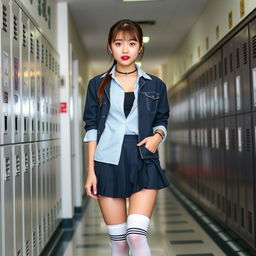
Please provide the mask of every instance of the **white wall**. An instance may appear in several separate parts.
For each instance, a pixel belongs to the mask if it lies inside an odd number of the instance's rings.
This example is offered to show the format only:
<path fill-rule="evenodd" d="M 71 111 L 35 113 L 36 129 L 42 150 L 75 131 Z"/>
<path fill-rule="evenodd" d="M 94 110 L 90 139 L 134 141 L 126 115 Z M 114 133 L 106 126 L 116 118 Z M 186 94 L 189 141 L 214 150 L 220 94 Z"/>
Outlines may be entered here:
<path fill-rule="evenodd" d="M 171 56 L 167 64 L 167 68 L 165 68 L 165 75 L 164 80 L 167 82 L 168 86 L 171 86 L 177 82 L 185 72 L 195 64 L 214 46 L 229 32 L 242 20 L 251 12 L 256 8 L 256 1 L 248 0 L 244 0 L 245 7 L 244 16 L 240 18 L 240 4 L 241 0 L 212 0 L 205 9 L 184 40 L 176 50 Z M 228 17 L 230 11 L 232 11 L 233 20 L 233 24 L 232 28 L 229 28 Z M 219 25 L 219 30 L 220 32 L 218 40 L 216 37 L 216 26 Z M 206 37 L 210 38 L 209 39 L 209 49 L 206 49 Z M 198 49 L 200 46 L 200 56 L 198 56 Z"/>

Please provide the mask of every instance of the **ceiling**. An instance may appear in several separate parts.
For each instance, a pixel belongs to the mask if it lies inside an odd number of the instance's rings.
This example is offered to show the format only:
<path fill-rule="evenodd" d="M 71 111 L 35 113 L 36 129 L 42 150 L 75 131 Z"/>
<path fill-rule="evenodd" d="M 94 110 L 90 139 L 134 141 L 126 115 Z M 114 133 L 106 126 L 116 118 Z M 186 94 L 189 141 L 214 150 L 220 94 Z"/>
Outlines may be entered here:
<path fill-rule="evenodd" d="M 109 28 L 118 20 L 126 18 L 137 21 L 154 20 L 156 25 L 141 25 L 145 36 L 150 36 L 150 42 L 145 45 L 145 52 L 142 61 L 142 68 L 148 72 L 157 72 L 162 64 L 166 63 L 167 59 L 176 48 L 182 41 L 192 26 L 197 20 L 210 0 L 159 0 L 148 2 L 138 2 L 134 3 L 122 2 L 122 0 L 59 0 L 59 2 L 68 2 L 71 13 L 89 56 L 92 67 L 95 73 L 101 73 L 107 70 L 112 62 L 106 50 L 106 46 Z"/>

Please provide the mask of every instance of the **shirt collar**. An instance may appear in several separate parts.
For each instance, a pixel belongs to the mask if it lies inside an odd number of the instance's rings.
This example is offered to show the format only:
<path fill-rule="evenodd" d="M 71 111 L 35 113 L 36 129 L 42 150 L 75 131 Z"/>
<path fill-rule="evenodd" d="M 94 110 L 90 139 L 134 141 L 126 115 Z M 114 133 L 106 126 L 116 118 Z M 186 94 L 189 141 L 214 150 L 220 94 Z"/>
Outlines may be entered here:
<path fill-rule="evenodd" d="M 152 78 L 145 72 L 140 68 L 138 64 L 135 63 L 136 66 L 138 71 L 138 78 L 142 77 L 142 76 L 147 79 L 152 80 Z M 115 78 L 115 69 L 116 65 L 114 65 L 109 74 L 113 77 L 111 78 Z M 105 72 L 100 78 L 104 77 L 106 74 Z"/>

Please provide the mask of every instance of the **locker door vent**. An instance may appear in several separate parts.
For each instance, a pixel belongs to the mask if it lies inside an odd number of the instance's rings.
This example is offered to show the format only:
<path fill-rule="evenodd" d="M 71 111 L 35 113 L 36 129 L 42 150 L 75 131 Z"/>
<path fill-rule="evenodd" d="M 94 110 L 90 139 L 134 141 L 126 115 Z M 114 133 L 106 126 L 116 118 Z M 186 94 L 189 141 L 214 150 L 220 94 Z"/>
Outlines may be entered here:
<path fill-rule="evenodd" d="M 211 67 L 210 70 L 210 84 L 213 80 L 213 67 Z"/>
<path fill-rule="evenodd" d="M 39 40 L 36 40 L 36 57 L 39 61 L 40 55 L 40 49 L 38 48 L 40 48 L 39 44 Z"/>
<path fill-rule="evenodd" d="M 52 70 L 52 57 L 50 53 L 49 55 L 49 68 L 51 72 Z"/>
<path fill-rule="evenodd" d="M 13 37 L 17 42 L 18 38 L 18 20 L 16 15 L 13 15 Z"/>
<path fill-rule="evenodd" d="M 21 250 L 20 248 L 19 250 L 18 250 L 16 255 L 19 256 L 21 256 L 22 255 Z"/>
<path fill-rule="evenodd" d="M 240 50 L 238 47 L 236 50 L 236 68 L 240 68 Z"/>
<path fill-rule="evenodd" d="M 48 66 L 48 51 L 49 50 L 45 49 L 45 64 L 47 68 Z"/>
<path fill-rule="evenodd" d="M 217 67 L 215 63 L 214 68 L 214 80 L 217 80 Z"/>
<path fill-rule="evenodd" d="M 241 226 L 244 227 L 244 209 L 245 208 L 241 207 L 241 221 L 240 219 L 241 223 Z"/>
<path fill-rule="evenodd" d="M 41 152 L 39 148 L 38 153 L 38 166 L 41 162 Z"/>
<path fill-rule="evenodd" d="M 248 52 L 247 47 L 248 47 L 246 42 L 244 43 L 243 44 L 243 64 L 247 64 L 248 60 Z"/>
<path fill-rule="evenodd" d="M 237 219 L 237 204 L 235 203 L 233 207 L 234 215 L 234 220 L 237 224 L 238 217 Z"/>
<path fill-rule="evenodd" d="M 54 73 L 55 72 L 54 65 L 55 61 L 53 55 L 52 58 L 52 72 Z"/>
<path fill-rule="evenodd" d="M 3 30 L 6 32 L 8 32 L 8 28 L 7 15 L 7 8 L 4 4 L 2 7 L 3 8 L 2 12 L 3 16 Z"/>
<path fill-rule="evenodd" d="M 250 136 L 250 129 L 246 129 L 246 151 L 249 152 L 251 151 L 251 147 Z"/>
<path fill-rule="evenodd" d="M 36 232 L 33 232 L 33 249 L 37 248 L 36 247 Z"/>
<path fill-rule="evenodd" d="M 41 57 L 41 63 L 44 63 L 44 45 L 42 44 Z"/>
<path fill-rule="evenodd" d="M 256 36 L 255 34 L 252 38 L 252 44 L 253 58 L 256 58 Z"/>
<path fill-rule="evenodd" d="M 233 72 L 233 56 L 232 52 L 229 56 L 229 69 L 230 67 L 229 71 L 232 72 Z"/>
<path fill-rule="evenodd" d="M 235 133 L 236 135 L 235 129 L 232 129 L 231 132 L 231 141 L 230 142 L 231 146 L 231 150 L 235 151 L 236 147 L 235 146 Z"/>
<path fill-rule="evenodd" d="M 60 71 L 60 65 L 58 63 L 57 67 L 58 65 L 57 70 L 57 74 L 59 77 Z"/>
<path fill-rule="evenodd" d="M 47 146 L 46 155 L 47 163 L 49 160 L 49 148 Z"/>
<path fill-rule="evenodd" d="M 10 159 L 11 158 L 7 157 L 5 159 L 5 181 L 9 180 L 11 176 L 11 172 Z"/>
<path fill-rule="evenodd" d="M 29 160 L 28 153 L 25 153 L 25 170 L 23 171 L 27 173 L 29 170 Z"/>
<path fill-rule="evenodd" d="M 55 74 L 57 75 L 58 68 L 57 67 L 57 61 L 55 59 Z"/>
<path fill-rule="evenodd" d="M 34 46 L 33 41 L 34 43 L 33 33 L 30 33 L 30 53 L 33 54 L 34 54 Z"/>
<path fill-rule="evenodd" d="M 253 232 L 253 227 L 252 212 L 250 211 L 248 211 L 248 230 L 251 235 Z"/>
<path fill-rule="evenodd" d="M 46 234 L 46 220 L 44 216 L 43 221 L 43 233 Z"/>
<path fill-rule="evenodd" d="M 219 66 L 218 70 L 219 74 L 219 78 L 222 78 L 222 63 L 223 62 L 219 61 L 218 66 Z"/>
<path fill-rule="evenodd" d="M 32 153 L 32 163 L 35 167 L 36 163 L 36 158 L 34 150 Z"/>
<path fill-rule="evenodd" d="M 231 218 L 231 200 L 228 200 L 227 207 L 227 213 L 229 218 Z"/>
<path fill-rule="evenodd" d="M 16 155 L 16 176 L 19 176 L 20 174 L 20 159 L 19 155 Z"/>
<path fill-rule="evenodd" d="M 39 224 L 39 230 L 38 231 L 39 235 L 38 233 L 39 244 L 41 244 L 42 238 L 42 233 L 41 224 Z"/>
<path fill-rule="evenodd" d="M 47 217 L 47 222 L 48 232 L 50 229 L 50 214 L 48 212 Z"/>
<path fill-rule="evenodd" d="M 220 196 L 218 192 L 217 197 L 217 206 L 219 210 L 221 207 L 221 201 L 220 203 L 221 199 L 220 201 Z"/>
<path fill-rule="evenodd" d="M 224 74 L 226 77 L 227 73 L 227 59 L 225 56 L 224 61 Z"/>
<path fill-rule="evenodd" d="M 23 26 L 23 47 L 26 47 L 27 38 L 26 33 L 26 27 L 24 23 Z"/>
<path fill-rule="evenodd" d="M 29 241 L 27 239 L 26 244 L 26 256 L 29 256 L 30 254 L 29 245 Z"/>

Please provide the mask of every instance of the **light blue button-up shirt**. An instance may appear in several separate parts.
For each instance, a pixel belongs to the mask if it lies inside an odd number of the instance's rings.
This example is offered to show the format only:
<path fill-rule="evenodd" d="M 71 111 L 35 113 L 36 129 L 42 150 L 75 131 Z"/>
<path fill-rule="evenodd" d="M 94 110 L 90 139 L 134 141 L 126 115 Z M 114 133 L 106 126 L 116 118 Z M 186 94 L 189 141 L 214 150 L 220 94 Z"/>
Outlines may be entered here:
<path fill-rule="evenodd" d="M 118 80 L 115 76 L 115 65 L 112 69 L 110 73 L 112 77 L 110 88 L 110 107 L 108 116 L 105 123 L 105 127 L 103 132 L 97 145 L 96 150 L 94 156 L 94 160 L 111 164 L 118 165 L 121 153 L 122 146 L 124 135 L 138 135 L 138 112 L 137 103 L 139 84 L 139 79 L 142 75 L 146 79 L 152 80 L 150 76 L 148 75 L 136 64 L 138 72 L 138 76 L 137 80 L 135 84 L 134 91 L 135 98 L 130 112 L 126 119 L 123 106 L 125 92 L 122 86 Z M 93 141 L 97 141 L 97 129 L 91 129 L 86 133 L 84 138 L 84 142 Z M 166 128 L 161 125 L 152 128 L 154 133 L 158 129 L 163 130 L 164 134 L 162 141 L 162 143 L 165 141 L 167 134 Z M 106 75 L 106 73 L 102 75 L 102 77 Z"/>

